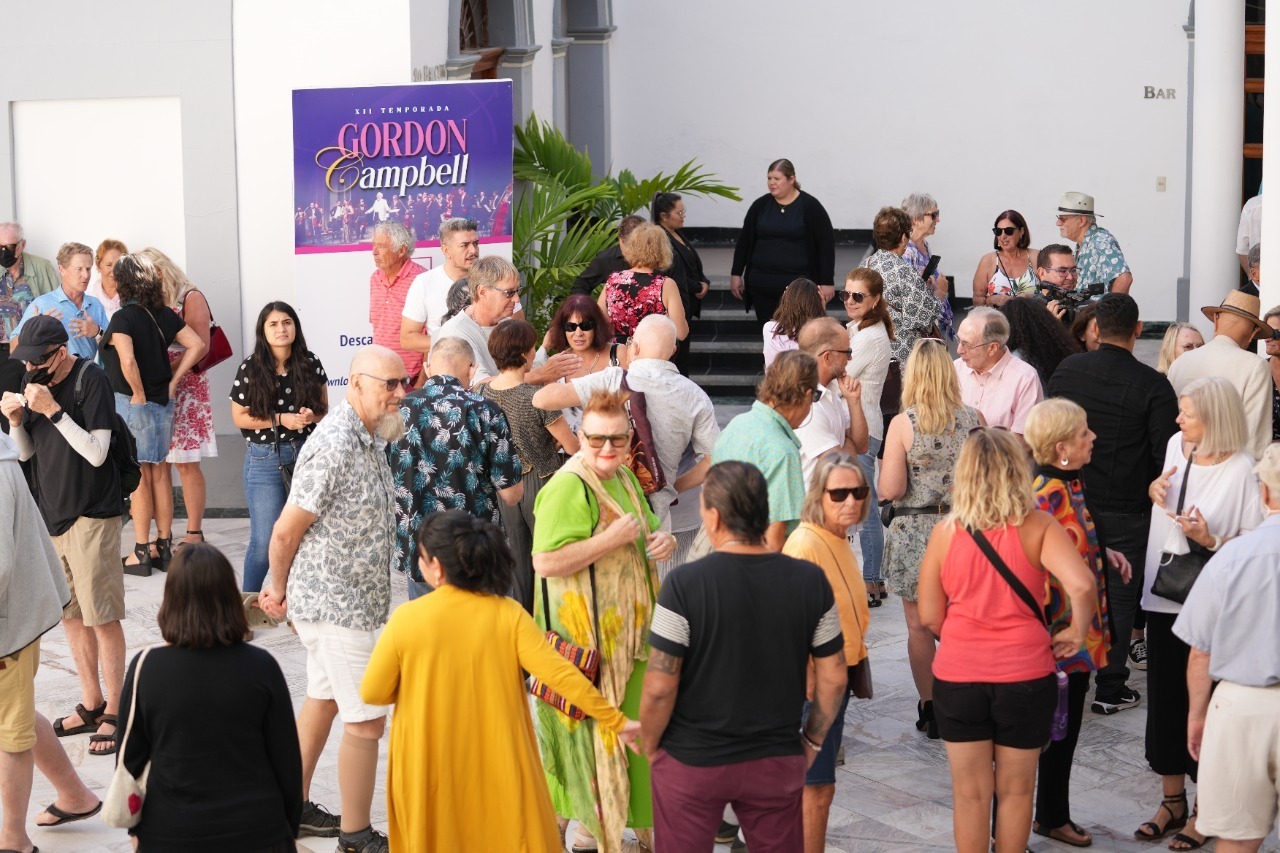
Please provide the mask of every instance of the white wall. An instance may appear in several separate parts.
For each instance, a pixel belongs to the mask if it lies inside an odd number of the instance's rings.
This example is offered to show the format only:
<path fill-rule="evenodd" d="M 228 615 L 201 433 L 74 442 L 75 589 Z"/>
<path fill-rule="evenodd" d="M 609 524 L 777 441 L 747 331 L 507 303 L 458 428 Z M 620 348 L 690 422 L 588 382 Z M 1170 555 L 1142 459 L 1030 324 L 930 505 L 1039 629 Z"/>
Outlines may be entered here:
<path fill-rule="evenodd" d="M 33 252 L 53 259 L 59 245 L 72 240 L 94 248 L 105 238 L 124 239 L 134 251 L 149 245 L 159 247 L 181 266 L 186 266 L 181 111 L 179 97 L 153 97 L 19 101 L 12 105 L 16 212 Z M 86 173 L 85 148 L 87 139 L 92 141 L 94 163 L 110 172 L 108 181 Z M 109 127 L 140 129 L 135 133 L 103 133 Z"/>
<path fill-rule="evenodd" d="M 612 101 L 613 169 L 630 168 L 640 177 L 672 169 L 692 156 L 729 183 L 742 187 L 743 204 L 689 199 L 689 226 L 740 226 L 748 201 L 764 192 L 765 167 L 776 157 L 793 159 L 803 186 L 824 202 L 837 228 L 869 228 L 876 209 L 917 190 L 932 193 L 943 217 L 931 247 L 961 292 L 968 291 L 979 255 L 991 250 L 990 228 L 997 213 L 1010 206 L 1026 215 L 1036 247 L 1059 240 L 1053 216 L 1061 192 L 1072 189 L 1095 195 L 1104 226 L 1115 232 L 1135 274 L 1134 292 L 1146 319 L 1173 319 L 1176 279 L 1182 272 L 1186 159 L 1187 3 L 1168 0 L 1077 0 L 1067 7 L 993 0 L 877 4 L 819 0 L 786 6 L 730 0 L 614 2 Z M 1144 99 L 1144 86 L 1176 89 L 1176 99 Z M 1166 178 L 1166 191 L 1155 191 L 1159 176 Z"/>
<path fill-rule="evenodd" d="M 535 55 L 533 61 L 533 95 L 532 102 L 533 110 L 541 120 L 549 122 L 554 121 L 554 77 L 552 39 L 554 35 L 553 25 L 554 5 L 559 0 L 532 0 L 535 43 L 541 45 L 541 49 Z"/>
<path fill-rule="evenodd" d="M 354 14 L 350 3 L 333 0 L 236 0 L 233 9 L 233 35 L 240 262 L 245 344 L 252 344 L 253 324 L 263 304 L 272 300 L 295 301 L 293 207 L 292 89 L 301 88 L 407 83 L 412 79 L 409 0 L 382 0 L 375 14 Z M 340 375 L 346 366 L 326 366 L 333 375 Z M 367 289 L 368 275 L 351 286 Z M 367 271 L 374 271 L 371 257 Z"/>

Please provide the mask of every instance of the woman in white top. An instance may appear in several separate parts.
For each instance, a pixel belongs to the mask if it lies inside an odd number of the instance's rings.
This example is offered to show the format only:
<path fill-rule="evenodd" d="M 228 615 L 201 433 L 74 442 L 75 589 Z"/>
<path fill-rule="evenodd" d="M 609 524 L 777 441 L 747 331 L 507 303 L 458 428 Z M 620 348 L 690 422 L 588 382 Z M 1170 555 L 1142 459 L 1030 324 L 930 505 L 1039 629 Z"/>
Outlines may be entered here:
<path fill-rule="evenodd" d="M 1187 553 L 1190 548 L 1204 555 L 1217 551 L 1224 542 L 1256 527 L 1263 518 L 1253 471 L 1255 459 L 1245 450 L 1249 437 L 1240 395 L 1227 379 L 1209 376 L 1187 384 L 1179 399 L 1179 431 L 1168 442 L 1163 473 L 1148 489 L 1154 506 L 1147 548 L 1141 607 L 1147 614 L 1147 696 L 1146 756 L 1151 769 L 1162 777 L 1163 798 L 1154 817 L 1134 831 L 1137 839 L 1154 840 L 1186 827 L 1175 836 L 1171 849 L 1194 849 L 1206 839 L 1194 830 L 1194 810 L 1187 807 L 1185 776 L 1196 777 L 1196 764 L 1187 750 L 1189 699 L 1186 677 L 1190 647 L 1171 631 L 1183 603 L 1155 594 L 1153 587 L 1170 554 Z"/>
<path fill-rule="evenodd" d="M 881 407 L 881 398 L 891 359 L 890 341 L 894 339 L 893 325 L 883 298 L 883 279 L 880 272 L 859 266 L 848 274 L 842 295 L 849 322 L 851 357 L 845 372 L 862 384 L 862 407 L 868 425 L 869 449 L 857 459 L 867 473 L 871 490 L 868 506 L 876 506 L 875 464 L 884 439 L 884 425 Z M 885 531 L 876 512 L 870 519 L 860 527 L 857 534 L 863 559 L 863 575 L 867 590 L 869 606 L 879 607 L 887 594 L 881 571 Z"/>
<path fill-rule="evenodd" d="M 993 227 L 995 251 L 986 254 L 980 259 L 973 281 L 973 305 L 1001 306 L 1012 297 L 1022 295 L 1035 295 L 1040 284 L 1035 272 L 1037 250 L 1030 247 L 1030 234 L 1024 217 L 1015 210 L 1006 210 L 998 215 Z"/>
<path fill-rule="evenodd" d="M 778 353 L 799 348 L 796 341 L 800 330 L 808 320 L 826 316 L 826 310 L 817 285 L 809 279 L 800 278 L 792 281 L 785 290 L 772 319 L 765 323 L 763 329 L 764 370 L 768 370 Z"/>
<path fill-rule="evenodd" d="M 118 240 L 108 238 L 102 241 L 95 253 L 94 260 L 97 277 L 89 283 L 87 293 L 102 302 L 109 320 L 120 307 L 120 299 L 114 274 L 114 266 L 117 259 L 128 251 L 124 243 Z"/>

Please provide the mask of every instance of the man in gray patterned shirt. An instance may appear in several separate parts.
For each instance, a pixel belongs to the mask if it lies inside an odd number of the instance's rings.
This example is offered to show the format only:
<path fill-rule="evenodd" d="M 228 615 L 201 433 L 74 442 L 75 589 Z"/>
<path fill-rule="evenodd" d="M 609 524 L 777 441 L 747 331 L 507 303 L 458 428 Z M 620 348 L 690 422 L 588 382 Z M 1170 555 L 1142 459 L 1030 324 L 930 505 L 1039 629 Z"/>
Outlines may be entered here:
<path fill-rule="evenodd" d="M 388 853 L 386 836 L 371 827 L 370 813 L 377 769 L 378 743 L 385 726 L 386 707 L 366 705 L 361 699 L 360 680 L 388 615 L 390 600 L 389 573 L 395 553 L 394 487 L 385 454 L 386 444 L 404 433 L 399 404 L 409 384 L 403 360 L 393 351 L 378 345 L 361 348 L 352 361 L 346 398 L 319 424 L 299 455 L 288 500 L 274 528 L 269 548 L 270 574 L 258 598 L 265 613 L 283 619 L 286 608 L 307 651 L 307 691 L 297 722 L 303 762 L 304 803 L 301 833 L 326 837 L 339 836 L 338 853 Z M 339 714 L 345 726 L 337 760 L 342 817 L 333 816 L 309 799 L 309 785 L 333 721 Z"/>

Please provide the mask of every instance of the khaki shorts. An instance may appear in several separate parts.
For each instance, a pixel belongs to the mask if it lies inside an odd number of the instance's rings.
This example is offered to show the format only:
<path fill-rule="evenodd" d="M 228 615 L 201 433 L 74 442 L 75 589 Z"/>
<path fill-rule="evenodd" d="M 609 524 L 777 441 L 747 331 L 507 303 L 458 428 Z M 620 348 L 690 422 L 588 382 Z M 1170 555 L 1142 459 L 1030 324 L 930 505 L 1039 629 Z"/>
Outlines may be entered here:
<path fill-rule="evenodd" d="M 68 619 L 81 618 L 87 628 L 122 620 L 125 616 L 123 567 L 119 556 L 121 524 L 120 518 L 96 519 L 80 517 L 66 533 L 51 538 L 62 563 L 71 595 L 70 604 L 64 609 L 63 618 Z"/>
<path fill-rule="evenodd" d="M 387 716 L 388 706 L 364 704 L 360 689 L 364 674 L 381 631 L 362 631 L 320 622 L 294 621 L 294 627 L 307 652 L 307 681 L 306 696 L 315 699 L 336 701 L 340 718 L 345 724 L 375 720 Z"/>
<path fill-rule="evenodd" d="M 1265 839 L 1275 826 L 1280 799 L 1280 699 L 1280 686 L 1264 688 L 1244 686 L 1222 681 L 1211 697 L 1202 743 L 1197 789 L 1199 812 L 1195 829 L 1202 834 L 1233 840 Z"/>
<path fill-rule="evenodd" d="M 0 672 L 0 751 L 7 753 L 20 753 L 32 748 L 36 744 L 34 681 L 40 658 L 40 641 L 38 639 L 14 655 L 0 660 L 4 667 Z"/>

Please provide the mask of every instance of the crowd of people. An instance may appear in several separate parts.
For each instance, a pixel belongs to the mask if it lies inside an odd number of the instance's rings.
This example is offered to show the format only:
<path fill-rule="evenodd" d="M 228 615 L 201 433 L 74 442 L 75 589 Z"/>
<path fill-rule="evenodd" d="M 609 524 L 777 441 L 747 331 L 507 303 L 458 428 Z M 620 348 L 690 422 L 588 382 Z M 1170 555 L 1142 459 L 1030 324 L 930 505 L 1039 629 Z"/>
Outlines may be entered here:
<path fill-rule="evenodd" d="M 92 818 L 104 805 L 79 779 L 56 738 L 89 733 L 91 754 L 115 754 L 125 776 L 149 780 L 129 826 L 139 849 L 293 851 L 296 836 L 335 838 L 340 853 L 427 850 L 619 851 L 628 827 L 646 850 L 822 851 L 836 785 L 848 705 L 875 695 L 868 626 L 890 592 L 902 599 L 918 731 L 944 742 L 951 770 L 957 850 L 1023 851 L 1032 832 L 1079 848 L 1092 844 L 1089 816 L 1072 810 L 1069 780 L 1086 707 L 1104 717 L 1146 704 L 1146 758 L 1162 794 L 1133 836 L 1191 850 L 1217 836 L 1219 849 L 1256 850 L 1275 823 L 1280 664 L 1266 639 L 1280 635 L 1279 543 L 1270 517 L 1280 512 L 1280 366 L 1271 334 L 1280 317 L 1243 289 L 1202 310 L 1215 329 L 1209 343 L 1187 324 L 1169 326 L 1157 370 L 1133 355 L 1143 326 L 1117 239 L 1097 225 L 1091 196 L 1066 192 L 1058 205 L 1061 242 L 1034 250 L 1023 215 L 1002 210 L 974 277 L 974 308 L 958 315 L 928 242 L 941 220 L 935 198 L 918 192 L 873 217 L 873 252 L 837 283 L 830 218 L 784 159 L 768 167 L 768 193 L 751 204 L 732 263 L 731 292 L 757 313 L 766 368 L 752 406 L 720 429 L 712 399 L 681 371 L 690 326 L 708 286 L 678 194 L 658 193 L 648 222 L 629 216 L 540 332 L 521 313 L 519 270 L 500 256 L 482 256 L 474 220 L 445 217 L 438 232 L 445 263 L 429 272 L 412 261 L 415 235 L 390 217 L 374 227 L 369 319 L 375 340 L 352 358 L 344 397 L 329 405 L 326 368 L 308 348 L 298 313 L 284 301 L 265 304 L 227 395 L 244 440 L 250 540 L 240 573 L 200 535 L 200 457 L 213 447 L 206 355 L 215 350 L 208 300 L 162 252 L 66 243 L 57 255 L 58 291 L 13 224 L 0 225 L 5 352 L 0 507 L 15 520 L 0 557 L 10 615 L 0 626 L 0 851 L 33 851 L 24 823 L 34 767 L 58 792 L 37 826 Z M 72 648 L 83 697 L 72 713 L 52 722 L 34 713 L 41 636 L 60 621 Z M 158 621 L 165 642 L 125 663 L 123 574 L 168 570 Z M 250 641 L 253 625 L 283 622 L 306 650 L 306 697 L 295 719 L 280 666 Z M 312 779 L 338 718 L 337 803 L 318 803 Z M 390 715 L 386 833 L 372 825 L 380 743 Z M 177 465 L 189 518 L 184 544 L 174 547 L 170 464 Z M 124 559 L 117 551 L 127 501 L 136 543 Z M 391 572 L 404 574 L 409 601 L 392 611 Z M 1147 670 L 1146 698 L 1127 684 L 1132 668 Z M 1265 338 L 1271 364 L 1248 350 Z"/>

